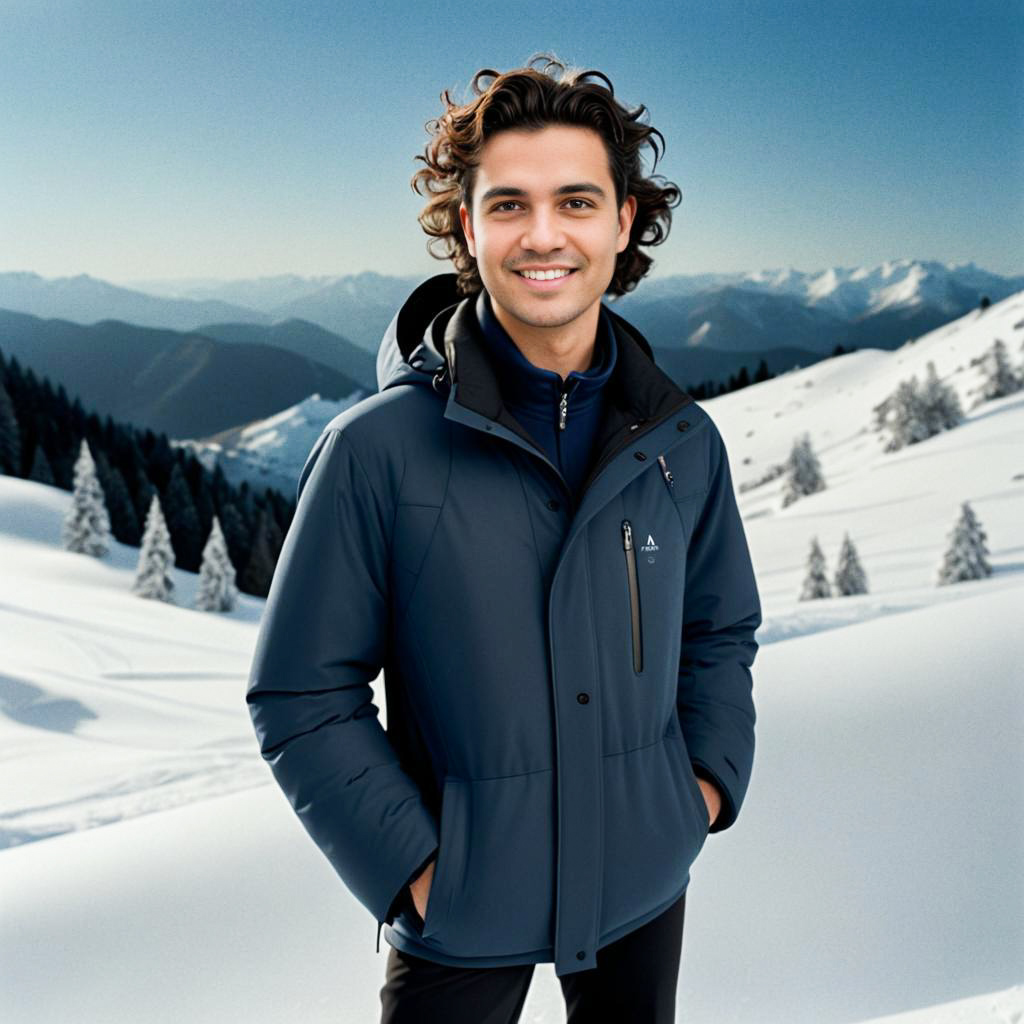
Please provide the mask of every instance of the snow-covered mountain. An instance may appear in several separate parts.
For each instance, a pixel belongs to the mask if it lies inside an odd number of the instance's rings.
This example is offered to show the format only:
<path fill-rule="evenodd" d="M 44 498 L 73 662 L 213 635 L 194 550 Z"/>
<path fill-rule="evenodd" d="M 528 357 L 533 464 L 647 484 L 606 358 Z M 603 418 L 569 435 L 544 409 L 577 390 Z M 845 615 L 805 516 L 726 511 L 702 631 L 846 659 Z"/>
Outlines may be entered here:
<path fill-rule="evenodd" d="M 999 276 L 969 263 L 959 264 L 897 258 L 874 267 L 835 267 L 809 273 L 789 268 L 736 273 L 654 276 L 615 302 L 615 308 L 637 324 L 656 348 L 680 348 L 697 344 L 746 353 L 807 344 L 808 326 L 814 328 L 812 351 L 828 355 L 838 342 L 846 347 L 890 347 L 975 308 L 984 294 L 994 302 L 1024 288 L 1024 276 Z M 306 320 L 342 336 L 373 355 L 395 311 L 424 276 L 392 276 L 368 271 L 356 274 L 304 278 L 294 274 L 224 281 L 198 280 L 133 282 L 133 288 L 118 286 L 84 275 L 48 280 L 27 272 L 0 273 L 0 309 L 89 324 L 106 318 L 144 326 L 200 331 L 205 325 L 234 323 L 276 325 L 289 320 Z M 308 351 L 308 356 L 322 360 L 322 353 Z"/>
<path fill-rule="evenodd" d="M 975 295 L 986 294 L 994 302 L 1024 288 L 1024 275 L 1006 277 L 983 270 L 973 262 L 956 263 L 902 258 L 886 261 L 874 267 L 834 267 L 812 272 L 802 272 L 790 267 L 731 274 L 674 275 L 653 279 L 642 286 L 650 296 L 669 294 L 687 295 L 732 286 L 769 294 L 793 296 L 811 307 L 824 309 L 844 318 L 851 319 L 892 309 L 929 305 L 953 314 L 962 311 L 965 295 L 970 295 L 969 305 L 975 303 Z"/>
<path fill-rule="evenodd" d="M 204 323 L 226 321 L 267 324 L 273 319 L 259 311 L 229 303 L 213 297 L 201 300 L 167 298 L 116 285 L 84 273 L 68 277 L 47 278 L 30 271 L 0 272 L 0 308 L 45 318 L 67 319 L 80 324 L 90 324 L 107 319 L 115 319 L 141 326 L 179 330 L 192 330 Z"/>
<path fill-rule="evenodd" d="M 703 403 L 725 439 L 765 611 L 754 675 L 759 732 L 754 774 L 738 825 L 708 842 L 691 873 L 678 995 L 679 1017 L 697 1024 L 841 1024 L 872 1019 L 905 1024 L 1024 1021 L 1024 746 L 1024 633 L 1019 629 L 1024 597 L 1024 391 L 975 405 L 981 378 L 976 359 L 998 336 L 1019 369 L 1024 338 L 1023 292 L 965 316 L 897 350 L 852 352 Z M 262 602 L 242 594 L 234 612 L 217 616 L 190 608 L 198 577 L 173 569 L 178 605 L 140 600 L 128 590 L 138 551 L 116 543 L 102 560 L 61 550 L 59 528 L 71 495 L 34 482 L 0 476 L 0 949 L 2 1018 L 20 1024 L 75 1022 L 371 1021 L 377 1019 L 387 945 L 374 952 L 375 923 L 344 887 L 301 827 L 260 757 L 243 696 Z M 957 390 L 967 416 L 961 426 L 888 454 L 869 428 L 874 406 L 929 362 Z M 867 594 L 798 601 L 810 540 L 819 539 L 831 570 L 844 533 L 855 541 L 870 586 Z M 962 501 L 970 502 L 987 536 L 992 576 L 936 588 L 936 572 Z M 806 432 L 812 441 L 828 486 L 783 508 L 779 478 L 740 490 L 786 457 L 795 438 Z M 539 966 L 521 1020 L 541 1024 L 564 1021 L 564 1003 L 550 964 Z M 268 443 L 300 453 L 324 408 L 301 404 L 290 449 L 291 417 L 267 428 Z M 386 725 L 382 679 L 372 687 Z"/>
<path fill-rule="evenodd" d="M 238 486 L 244 479 L 257 490 L 267 487 L 278 490 L 290 498 L 295 495 L 299 475 L 306 457 L 324 426 L 336 415 L 365 397 L 365 392 L 359 391 L 340 401 L 326 400 L 315 394 L 273 416 L 222 432 L 202 442 L 188 440 L 171 442 L 190 449 L 210 472 L 219 464 L 229 482 Z"/>

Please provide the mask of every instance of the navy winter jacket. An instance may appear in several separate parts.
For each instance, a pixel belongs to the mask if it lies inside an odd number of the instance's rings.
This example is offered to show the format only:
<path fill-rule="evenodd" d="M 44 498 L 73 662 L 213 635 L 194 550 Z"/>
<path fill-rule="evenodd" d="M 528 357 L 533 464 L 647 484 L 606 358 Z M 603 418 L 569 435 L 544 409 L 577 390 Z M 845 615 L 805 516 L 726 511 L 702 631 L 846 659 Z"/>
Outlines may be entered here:
<path fill-rule="evenodd" d="M 578 497 L 501 401 L 500 379 L 486 353 L 473 296 L 461 297 L 451 273 L 428 278 L 409 296 L 385 332 L 376 364 L 380 391 L 342 412 L 323 429 L 302 469 L 296 513 L 283 545 L 259 629 L 246 697 L 261 752 L 302 823 L 352 893 L 374 916 L 390 945 L 436 962 L 467 967 L 553 962 L 557 976 L 594 968 L 597 950 L 654 918 L 680 896 L 709 831 L 709 817 L 695 771 L 715 781 L 724 799 L 712 833 L 734 824 L 751 777 L 755 720 L 751 672 L 762 611 L 724 443 L 710 416 L 655 365 L 648 341 L 607 305 L 618 351 L 591 466 Z M 436 854 L 425 922 L 399 899 L 409 880 Z M 382 727 L 370 684 L 383 669 L 388 728 Z"/>

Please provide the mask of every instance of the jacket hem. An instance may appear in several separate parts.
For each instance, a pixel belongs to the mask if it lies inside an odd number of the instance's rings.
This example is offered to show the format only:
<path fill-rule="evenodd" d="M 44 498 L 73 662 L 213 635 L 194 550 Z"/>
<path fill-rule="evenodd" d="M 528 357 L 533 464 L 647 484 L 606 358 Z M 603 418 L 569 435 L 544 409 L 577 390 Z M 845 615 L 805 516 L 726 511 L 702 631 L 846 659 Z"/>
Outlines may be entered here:
<path fill-rule="evenodd" d="M 425 945 L 402 926 L 400 920 L 394 926 L 385 923 L 383 933 L 386 943 L 403 952 L 444 965 L 468 968 L 496 967 L 555 962 L 554 947 L 550 946 L 527 952 L 497 956 L 459 957 L 444 953 L 431 946 Z M 688 889 L 690 878 L 689 872 L 683 886 L 671 897 L 649 911 L 602 935 L 597 945 L 599 950 L 652 920 L 673 905 Z M 561 976 L 556 969 L 556 976 Z"/>

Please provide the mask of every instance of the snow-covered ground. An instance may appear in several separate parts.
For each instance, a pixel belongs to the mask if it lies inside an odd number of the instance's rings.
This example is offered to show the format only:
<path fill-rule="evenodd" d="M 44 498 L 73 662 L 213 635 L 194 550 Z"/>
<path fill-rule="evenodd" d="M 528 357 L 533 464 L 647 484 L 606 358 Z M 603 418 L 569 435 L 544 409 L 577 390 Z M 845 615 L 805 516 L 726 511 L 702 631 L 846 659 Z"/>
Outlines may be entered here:
<path fill-rule="evenodd" d="M 1019 366 L 1024 328 L 1024 293 L 889 353 L 862 350 L 705 403 L 726 439 L 737 487 L 785 458 L 795 435 L 809 432 L 829 487 L 782 509 L 779 479 L 739 494 L 766 612 L 754 674 L 759 727 L 754 776 L 737 826 L 709 840 L 691 873 L 678 994 L 679 1017 L 695 1024 L 817 1024 L 879 1020 L 907 1023 L 1024 1022 L 1024 589 L 1024 392 L 969 409 L 978 371 L 970 363 L 998 335 Z M 352 897 L 305 833 L 260 757 L 243 696 L 261 602 L 243 595 L 236 611 L 221 616 L 193 611 L 196 576 L 175 570 L 177 607 L 136 598 L 128 591 L 138 550 L 117 545 L 101 560 L 60 550 L 60 524 L 71 495 L 33 482 L 0 476 L 0 1021 L 7 1022 L 374 1022 L 388 945 L 375 952 L 376 923 Z M 959 391 L 969 418 L 957 429 L 886 455 L 869 426 L 872 407 L 931 358 Z M 961 501 L 969 500 L 988 536 L 992 577 L 935 588 L 935 574 Z M 871 593 L 809 602 L 797 601 L 812 536 L 822 543 L 830 574 L 845 531 L 857 546 Z M 563 1022 L 564 1004 L 551 965 L 538 965 L 522 1021 Z"/>

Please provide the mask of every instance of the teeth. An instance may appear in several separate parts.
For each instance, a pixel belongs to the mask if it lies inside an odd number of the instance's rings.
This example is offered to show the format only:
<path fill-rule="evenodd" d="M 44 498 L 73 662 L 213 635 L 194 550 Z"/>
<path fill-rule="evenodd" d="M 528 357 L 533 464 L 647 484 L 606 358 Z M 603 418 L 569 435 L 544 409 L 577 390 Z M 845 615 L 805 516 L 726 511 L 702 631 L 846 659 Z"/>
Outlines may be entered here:
<path fill-rule="evenodd" d="M 535 280 L 549 280 L 566 276 L 572 271 L 564 269 L 562 270 L 534 271 L 530 270 L 518 272 L 523 276 Z"/>

